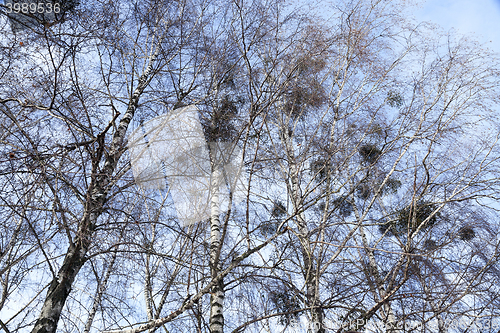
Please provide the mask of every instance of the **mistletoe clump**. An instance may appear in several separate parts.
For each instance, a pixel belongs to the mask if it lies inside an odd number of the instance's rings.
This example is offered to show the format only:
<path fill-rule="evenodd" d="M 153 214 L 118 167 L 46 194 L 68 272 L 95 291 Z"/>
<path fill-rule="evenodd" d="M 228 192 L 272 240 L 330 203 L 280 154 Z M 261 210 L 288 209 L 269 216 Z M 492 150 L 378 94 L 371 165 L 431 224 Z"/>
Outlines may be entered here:
<path fill-rule="evenodd" d="M 419 229 L 422 231 L 428 229 L 436 224 L 441 215 L 439 212 L 435 212 L 437 208 L 436 204 L 421 200 L 415 204 L 412 204 L 400 210 L 396 214 L 396 218 L 385 224 L 380 227 L 380 231 L 384 232 L 388 231 L 395 235 L 402 235 L 412 233 Z"/>

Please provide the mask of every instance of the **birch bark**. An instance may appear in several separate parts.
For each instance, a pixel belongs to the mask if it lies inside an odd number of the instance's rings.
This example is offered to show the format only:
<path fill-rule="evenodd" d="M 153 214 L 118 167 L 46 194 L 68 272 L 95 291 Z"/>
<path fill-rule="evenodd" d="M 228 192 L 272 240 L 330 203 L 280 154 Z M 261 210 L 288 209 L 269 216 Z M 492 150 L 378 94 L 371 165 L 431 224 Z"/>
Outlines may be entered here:
<path fill-rule="evenodd" d="M 219 190 L 221 175 L 221 166 L 213 160 L 212 164 L 211 187 L 211 213 L 210 224 L 211 228 L 210 241 L 210 262 L 211 276 L 214 280 L 219 275 L 220 271 L 220 264 L 219 260 L 221 245 L 221 239 L 220 206 Z M 216 283 L 211 290 L 210 305 L 210 319 L 209 321 L 211 333 L 223 333 L 224 327 L 223 302 L 224 300 L 224 285 L 222 277 Z"/>

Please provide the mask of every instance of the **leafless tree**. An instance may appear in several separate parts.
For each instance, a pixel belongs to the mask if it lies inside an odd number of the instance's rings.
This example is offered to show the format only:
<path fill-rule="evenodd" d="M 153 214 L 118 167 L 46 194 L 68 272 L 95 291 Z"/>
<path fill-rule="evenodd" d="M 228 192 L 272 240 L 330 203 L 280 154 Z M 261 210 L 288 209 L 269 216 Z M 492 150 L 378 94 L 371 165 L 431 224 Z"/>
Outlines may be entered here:
<path fill-rule="evenodd" d="M 448 323 L 465 317 L 470 326 L 483 319 L 498 320 L 498 150 L 498 71 L 496 58 L 474 42 L 452 36 L 437 36 L 424 25 L 416 26 L 404 19 L 403 4 L 388 0 L 322 3 L 332 16 L 328 21 L 285 2 L 237 1 L 151 1 L 135 3 L 96 1 L 73 8 L 59 21 L 14 33 L 6 29 L 1 39 L 0 90 L 0 178 L 2 227 L 0 237 L 0 327 L 7 332 L 104 331 L 108 332 L 177 331 L 201 332 L 292 331 L 305 321 L 310 332 L 382 331 L 372 325 L 380 322 L 390 332 L 427 331 L 435 321 L 440 332 L 453 331 Z M 143 188 L 133 176 L 127 142 L 129 135 L 152 120 L 189 104 L 196 104 L 207 145 L 211 186 L 210 217 L 184 226 L 168 180 L 158 189 Z M 218 150 L 221 146 L 240 151 L 246 179 L 244 200 L 237 200 Z M 225 186 L 230 198 L 227 210 L 217 189 Z M 421 323 L 416 329 L 406 323 Z"/>

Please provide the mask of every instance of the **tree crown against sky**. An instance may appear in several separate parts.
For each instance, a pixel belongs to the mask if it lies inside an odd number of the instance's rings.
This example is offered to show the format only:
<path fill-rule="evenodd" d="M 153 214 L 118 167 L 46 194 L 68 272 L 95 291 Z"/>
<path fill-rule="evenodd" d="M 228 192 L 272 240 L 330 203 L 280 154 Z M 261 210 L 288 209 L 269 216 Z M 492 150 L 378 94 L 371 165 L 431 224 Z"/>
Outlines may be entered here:
<path fill-rule="evenodd" d="M 498 274 L 498 59 L 479 44 L 458 36 L 439 36 L 424 25 L 414 26 L 404 18 L 404 1 L 340 1 L 321 4 L 329 14 L 328 21 L 286 1 L 178 1 L 93 1 L 72 7 L 57 20 L 42 22 L 13 33 L 3 5 L 0 56 L 0 217 L 0 327 L 7 332 L 138 332 L 143 331 L 220 332 L 295 331 L 304 323 L 314 332 L 378 331 L 369 325 L 382 322 L 390 332 L 409 331 L 400 323 L 419 322 L 424 333 L 435 323 L 440 332 L 459 332 L 446 323 L 460 319 L 473 326 L 479 316 L 490 321 L 499 320 Z M 218 186 L 210 187 L 210 208 L 202 222 L 183 224 L 168 175 L 158 190 L 142 187 L 132 171 L 128 141 L 149 123 L 188 105 L 196 105 L 201 129 L 196 134 L 206 140 L 207 166 L 202 169 L 213 179 L 229 179 L 217 161 L 213 146 L 236 147 L 245 169 L 245 193 L 235 200 L 230 186 L 226 189 L 231 204 L 224 208 Z M 166 168 L 161 157 L 156 175 Z"/>

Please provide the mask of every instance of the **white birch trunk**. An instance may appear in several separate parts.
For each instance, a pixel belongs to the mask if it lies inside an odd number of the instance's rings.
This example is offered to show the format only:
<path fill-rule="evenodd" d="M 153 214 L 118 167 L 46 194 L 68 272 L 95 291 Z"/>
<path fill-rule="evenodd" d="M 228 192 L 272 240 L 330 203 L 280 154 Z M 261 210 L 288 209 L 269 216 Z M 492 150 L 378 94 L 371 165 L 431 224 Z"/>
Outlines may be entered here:
<path fill-rule="evenodd" d="M 378 300 L 383 298 L 386 296 L 387 292 L 384 286 L 384 282 L 381 277 L 372 248 L 369 245 L 364 229 L 362 225 L 360 225 L 359 229 L 365 251 L 366 251 L 368 258 L 369 274 L 375 279 L 376 289 L 375 296 Z M 397 328 L 397 322 L 390 301 L 383 304 L 384 318 L 387 324 L 388 328 L 387 332 L 391 332 L 395 333 L 400 331 Z M 355 206 L 354 211 L 356 217 L 359 222 L 360 220 L 360 216 Z"/>
<path fill-rule="evenodd" d="M 96 292 L 94 298 L 93 306 L 90 312 L 84 329 L 84 333 L 89 333 L 94 319 L 98 309 L 98 307 L 101 302 L 102 296 L 106 288 L 107 283 L 111 274 L 117 256 L 117 252 L 115 251 L 112 256 L 111 261 L 108 266 L 104 277 L 99 284 Z"/>
<path fill-rule="evenodd" d="M 220 213 L 220 204 L 219 191 L 221 175 L 221 167 L 217 163 L 213 163 L 213 167 L 211 181 L 211 212 L 210 225 L 211 229 L 210 240 L 210 261 L 211 277 L 215 278 L 220 272 L 219 256 L 220 256 L 221 229 L 219 213 Z M 209 324 L 211 333 L 223 333 L 224 327 L 223 305 L 224 295 L 224 286 L 222 278 L 219 282 L 214 285 L 211 291 L 210 304 L 210 317 Z"/>
<path fill-rule="evenodd" d="M 311 250 L 311 245 L 309 237 L 309 230 L 303 213 L 297 213 L 296 218 L 302 250 L 302 254 L 304 265 L 304 272 L 306 288 L 306 306 L 310 308 L 311 319 L 313 328 L 307 331 L 313 333 L 325 333 L 324 322 L 324 313 L 320 306 L 320 302 L 318 286 L 318 275 L 317 268 L 314 261 L 315 257 Z M 302 204 L 302 194 L 299 181 L 299 170 L 295 161 L 295 157 L 293 144 L 286 128 L 282 127 L 282 138 L 286 147 L 289 161 L 291 186 L 291 194 L 294 205 L 295 212 L 300 211 Z"/>

